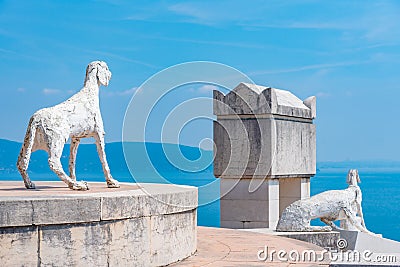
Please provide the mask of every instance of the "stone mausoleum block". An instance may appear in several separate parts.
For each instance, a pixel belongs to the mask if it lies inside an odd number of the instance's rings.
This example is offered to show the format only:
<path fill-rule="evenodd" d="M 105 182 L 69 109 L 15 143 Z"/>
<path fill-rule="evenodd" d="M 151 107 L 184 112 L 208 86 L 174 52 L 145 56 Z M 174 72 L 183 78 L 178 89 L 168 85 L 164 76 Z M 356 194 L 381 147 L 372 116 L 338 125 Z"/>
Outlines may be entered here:
<path fill-rule="evenodd" d="M 218 117 L 214 124 L 214 139 L 215 147 L 214 174 L 217 178 L 221 178 L 221 226 L 232 228 L 251 228 L 264 227 L 275 228 L 279 215 L 286 206 L 299 199 L 309 197 L 309 179 L 316 174 L 316 130 L 313 120 L 316 115 L 316 97 L 310 97 L 303 101 L 288 91 L 251 84 L 241 83 L 226 95 L 214 90 L 214 114 Z"/>

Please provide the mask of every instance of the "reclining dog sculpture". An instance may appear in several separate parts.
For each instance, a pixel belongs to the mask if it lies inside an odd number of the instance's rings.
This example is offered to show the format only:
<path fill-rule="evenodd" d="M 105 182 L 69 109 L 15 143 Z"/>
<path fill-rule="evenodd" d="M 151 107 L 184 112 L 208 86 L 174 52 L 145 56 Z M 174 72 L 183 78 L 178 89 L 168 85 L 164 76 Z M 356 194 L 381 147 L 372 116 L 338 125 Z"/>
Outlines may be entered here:
<path fill-rule="evenodd" d="M 55 106 L 38 110 L 31 118 L 27 130 L 23 145 L 18 158 L 17 166 L 27 189 L 31 189 L 35 188 L 28 175 L 27 170 L 29 164 L 31 153 L 37 150 L 45 150 L 49 155 L 48 162 L 51 170 L 73 190 L 89 190 L 88 186 L 86 182 L 76 182 L 75 165 L 77 151 L 81 138 L 94 137 L 96 142 L 97 149 L 100 159 L 108 187 L 113 188 L 119 187 L 118 181 L 112 178 L 106 158 L 104 136 L 105 134 L 99 104 L 99 89 L 100 85 L 107 86 L 111 78 L 111 74 L 106 63 L 102 61 L 94 61 L 87 66 L 84 86 L 80 91 L 64 102 Z M 62 167 L 60 160 L 64 146 L 69 138 L 71 139 L 69 166 L 70 176 L 65 173 Z"/>
<path fill-rule="evenodd" d="M 362 199 L 361 189 L 358 185 L 360 179 L 357 170 L 353 169 L 348 172 L 347 178 L 348 188 L 344 190 L 333 190 L 324 192 L 307 199 L 295 201 L 284 210 L 276 228 L 277 231 L 330 231 L 333 229 L 340 230 L 333 222 L 337 220 L 346 221 L 341 224 L 346 226 L 347 230 L 352 230 L 356 229 L 362 232 L 373 234 L 366 229 L 361 205 Z M 318 218 L 329 226 L 310 226 L 310 220 Z"/>

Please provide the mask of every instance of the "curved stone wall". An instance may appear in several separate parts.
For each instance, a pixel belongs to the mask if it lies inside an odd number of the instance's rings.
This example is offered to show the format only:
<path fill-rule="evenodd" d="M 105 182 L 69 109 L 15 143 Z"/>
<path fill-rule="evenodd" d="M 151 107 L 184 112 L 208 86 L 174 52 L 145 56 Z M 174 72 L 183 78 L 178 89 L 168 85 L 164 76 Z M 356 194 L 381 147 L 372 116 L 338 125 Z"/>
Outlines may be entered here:
<path fill-rule="evenodd" d="M 36 190 L 25 190 L 22 182 L 0 182 L 0 261 L 3 266 L 163 266 L 184 259 L 196 251 L 197 189 L 193 187 L 155 184 L 124 184 L 118 189 L 107 189 L 104 183 L 90 183 L 90 191 L 83 192 L 71 191 L 63 183 L 53 182 L 38 182 Z"/>

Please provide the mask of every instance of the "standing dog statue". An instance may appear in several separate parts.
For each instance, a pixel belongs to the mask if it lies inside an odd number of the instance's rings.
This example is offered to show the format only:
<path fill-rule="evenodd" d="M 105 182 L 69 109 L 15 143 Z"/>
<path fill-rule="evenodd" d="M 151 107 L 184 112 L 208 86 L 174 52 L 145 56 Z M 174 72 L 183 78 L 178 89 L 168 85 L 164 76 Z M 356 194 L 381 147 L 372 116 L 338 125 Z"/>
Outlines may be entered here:
<path fill-rule="evenodd" d="M 374 234 L 367 230 L 365 224 L 361 205 L 362 199 L 361 189 L 358 185 L 360 179 L 357 170 L 353 169 L 348 172 L 347 178 L 348 188 L 344 190 L 333 190 L 324 192 L 307 199 L 295 201 L 284 210 L 276 228 L 277 231 L 330 231 L 333 229 L 340 230 L 333 222 L 337 220 L 342 220 L 342 226 L 346 226 L 346 230 L 356 230 L 370 234 Z M 310 220 L 318 218 L 329 226 L 310 226 Z"/>
<path fill-rule="evenodd" d="M 87 66 L 84 87 L 76 94 L 64 102 L 55 106 L 38 110 L 31 118 L 27 130 L 23 145 L 18 159 L 17 166 L 27 189 L 31 189 L 35 188 L 28 175 L 27 170 L 29 164 L 31 153 L 37 150 L 44 150 L 49 154 L 48 162 L 51 170 L 73 190 L 89 190 L 88 186 L 86 182 L 76 182 L 75 165 L 77 151 L 81 138 L 94 137 L 96 142 L 97 149 L 107 183 L 107 187 L 114 188 L 120 187 L 118 181 L 112 178 L 106 158 L 104 136 L 105 134 L 99 104 L 99 89 L 100 85 L 107 86 L 111 77 L 111 73 L 106 63 L 102 61 L 94 61 Z M 69 166 L 70 177 L 65 173 L 62 167 L 60 160 L 64 146 L 69 138 L 71 139 Z"/>

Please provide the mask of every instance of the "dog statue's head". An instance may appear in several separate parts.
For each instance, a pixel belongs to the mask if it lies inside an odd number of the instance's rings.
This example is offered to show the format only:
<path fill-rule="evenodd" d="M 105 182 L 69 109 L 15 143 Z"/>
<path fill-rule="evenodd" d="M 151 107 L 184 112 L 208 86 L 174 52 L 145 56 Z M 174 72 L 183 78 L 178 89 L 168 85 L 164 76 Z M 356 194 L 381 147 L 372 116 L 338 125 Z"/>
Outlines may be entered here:
<path fill-rule="evenodd" d="M 349 171 L 347 175 L 347 181 L 346 179 L 347 184 L 352 185 L 358 185 L 356 184 L 361 183 L 360 176 L 359 178 L 358 170 L 356 169 L 353 169 L 349 170 Z"/>
<path fill-rule="evenodd" d="M 86 70 L 86 80 L 88 80 L 90 74 L 91 75 L 95 75 L 99 83 L 105 86 L 108 86 L 110 80 L 112 75 L 107 65 L 104 61 L 94 61 L 90 63 L 89 63 Z"/>

